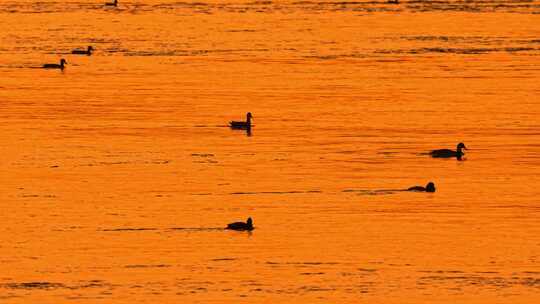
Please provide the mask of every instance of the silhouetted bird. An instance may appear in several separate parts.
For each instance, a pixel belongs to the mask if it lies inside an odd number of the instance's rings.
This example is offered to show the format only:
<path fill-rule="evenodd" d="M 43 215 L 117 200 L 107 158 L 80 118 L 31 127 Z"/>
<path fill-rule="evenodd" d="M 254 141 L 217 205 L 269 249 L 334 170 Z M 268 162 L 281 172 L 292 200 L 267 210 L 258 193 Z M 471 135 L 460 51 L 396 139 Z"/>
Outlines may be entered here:
<path fill-rule="evenodd" d="M 115 1 L 111 3 L 109 2 L 105 3 L 106 6 L 114 6 L 116 7 L 118 3 L 118 0 L 113 0 Z"/>
<path fill-rule="evenodd" d="M 427 187 L 417 186 L 411 187 L 406 190 L 408 191 L 414 191 L 431 192 L 435 192 L 435 186 L 433 182 L 429 182 L 426 186 Z"/>
<path fill-rule="evenodd" d="M 60 61 L 60 64 L 45 64 L 44 63 L 43 68 L 48 69 L 59 69 L 63 70 L 64 69 L 64 65 L 68 63 L 67 62 L 66 60 L 62 58 Z"/>
<path fill-rule="evenodd" d="M 236 129 L 247 129 L 251 128 L 251 120 L 253 116 L 252 116 L 251 112 L 248 112 L 247 115 L 246 121 L 230 121 L 229 125 L 230 125 L 231 128 Z"/>
<path fill-rule="evenodd" d="M 463 143 L 459 143 L 457 146 L 457 151 L 455 151 L 448 149 L 444 149 L 434 150 L 430 152 L 430 155 L 435 158 L 448 158 L 455 157 L 459 160 L 461 160 L 461 158 L 464 154 L 462 151 L 462 149 L 468 150 L 467 149 Z"/>
<path fill-rule="evenodd" d="M 226 229 L 241 231 L 250 231 L 254 229 L 251 218 L 248 218 L 246 222 L 236 222 L 228 224 Z"/>
<path fill-rule="evenodd" d="M 93 50 L 94 50 L 92 46 L 88 46 L 87 49 L 88 50 L 74 50 L 73 49 L 72 54 L 87 55 L 89 56 L 91 55 Z"/>
<path fill-rule="evenodd" d="M 399 4 L 399 0 L 388 0 L 387 3 L 390 4 Z"/>

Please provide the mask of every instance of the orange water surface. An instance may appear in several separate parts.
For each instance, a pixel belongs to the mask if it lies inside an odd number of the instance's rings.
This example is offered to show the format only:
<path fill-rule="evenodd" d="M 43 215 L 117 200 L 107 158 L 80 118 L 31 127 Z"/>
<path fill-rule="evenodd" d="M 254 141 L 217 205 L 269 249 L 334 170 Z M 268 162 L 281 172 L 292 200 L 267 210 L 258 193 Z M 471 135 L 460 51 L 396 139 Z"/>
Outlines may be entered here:
<path fill-rule="evenodd" d="M 538 303 L 540 293 L 540 1 L 515 0 L 453 1 L 349 2 L 291 1 L 120 1 L 118 7 L 106 7 L 99 1 L 55 1 L 0 0 L 0 303 Z M 431 158 L 424 153 L 437 148 L 455 148 L 459 141 L 468 146 L 464 160 Z M 256 229 L 245 233 L 221 229 L 229 222 L 244 220 L 251 215 Z M 255 121 L 251 133 L 226 127 L 229 120 L 242 120 L 250 110 Z M 434 181 L 436 193 L 393 191 Z M 45 63 L 58 63 L 61 57 L 69 62 L 64 71 L 39 68 Z M 89 46 L 96 48 L 93 56 L 71 55 L 71 50 Z"/>

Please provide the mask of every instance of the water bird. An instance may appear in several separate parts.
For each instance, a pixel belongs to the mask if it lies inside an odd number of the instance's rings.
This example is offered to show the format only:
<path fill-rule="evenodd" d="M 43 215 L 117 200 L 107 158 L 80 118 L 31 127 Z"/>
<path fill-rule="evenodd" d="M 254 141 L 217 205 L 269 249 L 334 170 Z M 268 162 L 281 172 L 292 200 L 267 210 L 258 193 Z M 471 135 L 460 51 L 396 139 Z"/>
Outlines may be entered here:
<path fill-rule="evenodd" d="M 77 49 L 72 51 L 72 54 L 86 55 L 90 56 L 94 50 L 95 49 L 91 46 L 89 46 L 88 45 L 87 50 L 81 50 Z"/>
<path fill-rule="evenodd" d="M 43 68 L 48 69 L 59 69 L 63 70 L 64 69 L 64 65 L 68 63 L 67 62 L 66 60 L 62 58 L 60 61 L 60 64 L 45 64 L 44 63 Z"/>
<path fill-rule="evenodd" d="M 387 3 L 390 4 L 399 4 L 399 0 L 388 0 Z"/>
<path fill-rule="evenodd" d="M 250 129 L 252 125 L 251 124 L 251 120 L 253 117 L 251 113 L 252 112 L 248 112 L 246 116 L 246 121 L 230 121 L 229 126 L 230 124 L 230 128 L 237 129 Z"/>
<path fill-rule="evenodd" d="M 117 7 L 118 1 L 119 0 L 114 0 L 114 2 L 107 2 L 106 1 L 105 6 L 113 6 Z"/>
<path fill-rule="evenodd" d="M 429 182 L 426 186 L 427 187 L 418 186 L 414 186 L 407 189 L 407 191 L 411 191 L 428 192 L 435 192 L 435 186 L 433 182 Z"/>
<path fill-rule="evenodd" d="M 442 149 L 434 150 L 429 153 L 433 158 L 448 158 L 455 157 L 459 160 L 461 160 L 461 158 L 464 154 L 462 151 L 462 149 L 468 150 L 467 149 L 464 144 L 464 143 L 460 142 L 457 146 L 456 151 L 448 149 Z"/>
<path fill-rule="evenodd" d="M 228 224 L 226 229 L 241 231 L 250 231 L 254 229 L 251 217 L 249 217 L 246 222 L 236 222 Z"/>

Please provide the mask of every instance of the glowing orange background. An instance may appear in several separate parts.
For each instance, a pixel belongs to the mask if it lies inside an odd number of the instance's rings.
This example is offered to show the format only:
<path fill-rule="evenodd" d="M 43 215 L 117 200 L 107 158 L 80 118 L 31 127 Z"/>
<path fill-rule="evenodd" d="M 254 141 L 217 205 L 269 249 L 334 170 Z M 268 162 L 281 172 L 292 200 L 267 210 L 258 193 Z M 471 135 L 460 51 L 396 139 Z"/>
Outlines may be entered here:
<path fill-rule="evenodd" d="M 540 4 L 536 1 L 412 2 L 390 5 L 383 2 L 347 3 L 275 1 L 199 2 L 150 1 L 120 2 L 119 8 L 104 8 L 101 3 L 72 1 L 62 2 L 0 1 L 0 150 L 2 169 L 0 175 L 0 300 L 9 303 L 176 303 L 360 303 L 534 303 L 540 296 L 539 156 Z M 468 147 L 465 161 L 433 159 L 420 154 L 436 148 L 453 148 L 462 140 Z M 228 120 L 242 120 L 248 110 L 254 114 L 253 136 L 226 128 Z M 251 216 L 256 227 L 252 234 L 215 229 Z M 435 194 L 376 191 L 422 185 L 433 180 L 438 188 Z M 57 63 L 61 57 L 69 61 L 65 71 L 34 69 L 45 63 Z M 70 55 L 71 50 L 91 45 L 97 50 L 93 56 Z"/>

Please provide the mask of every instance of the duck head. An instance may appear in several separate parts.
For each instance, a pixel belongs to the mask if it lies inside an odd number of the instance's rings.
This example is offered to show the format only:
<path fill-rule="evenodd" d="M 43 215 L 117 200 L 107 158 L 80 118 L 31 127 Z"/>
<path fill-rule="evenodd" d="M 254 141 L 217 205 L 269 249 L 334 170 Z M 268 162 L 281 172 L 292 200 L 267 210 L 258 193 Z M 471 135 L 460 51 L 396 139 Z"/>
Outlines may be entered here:
<path fill-rule="evenodd" d="M 62 66 L 68 63 L 67 62 L 66 60 L 62 58 L 60 62 L 61 67 Z"/>
<path fill-rule="evenodd" d="M 247 122 L 250 122 L 253 117 L 250 111 L 249 113 L 248 111 L 247 116 Z"/>
<path fill-rule="evenodd" d="M 248 227 L 252 228 L 253 226 L 251 217 L 249 217 L 246 222 L 248 226 Z"/>
<path fill-rule="evenodd" d="M 426 192 L 435 192 L 435 186 L 433 182 L 429 182 L 426 186 Z"/>
<path fill-rule="evenodd" d="M 95 50 L 94 49 L 92 46 L 88 46 L 87 48 L 87 52 L 89 53 Z"/>
<path fill-rule="evenodd" d="M 457 146 L 457 151 L 461 151 L 462 149 L 467 150 L 468 150 L 465 145 L 464 143 L 460 142 Z"/>

